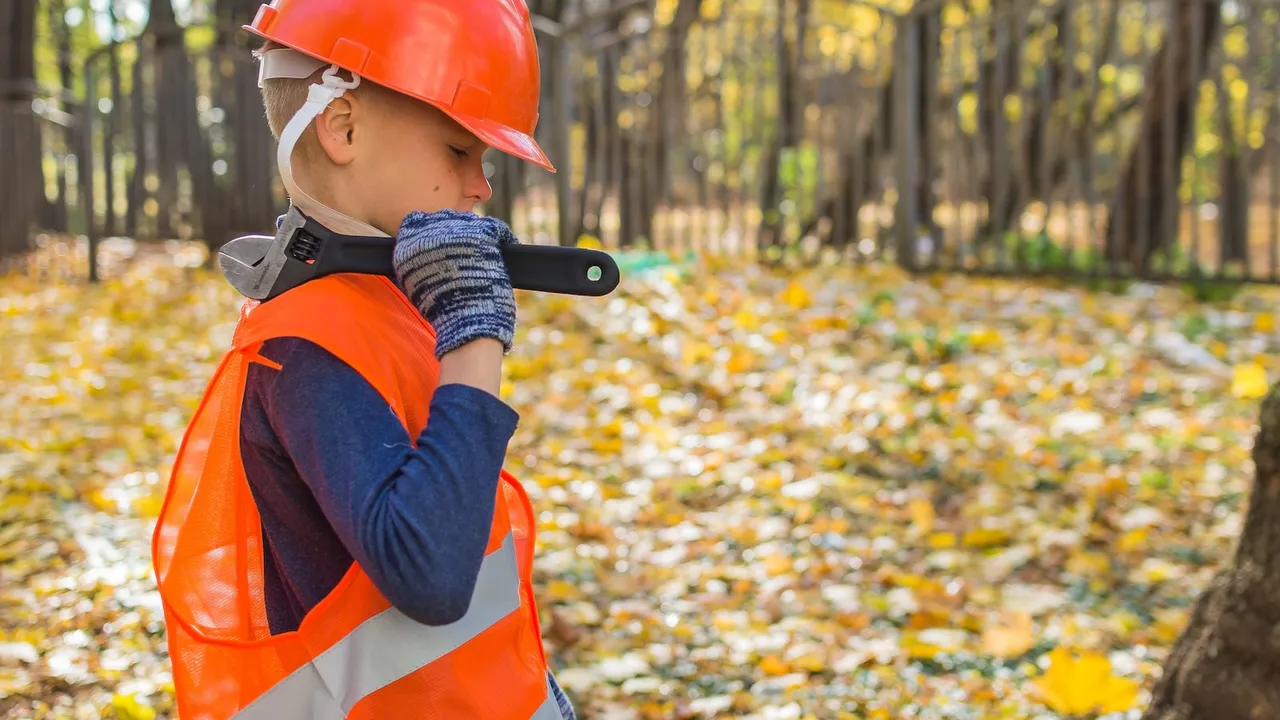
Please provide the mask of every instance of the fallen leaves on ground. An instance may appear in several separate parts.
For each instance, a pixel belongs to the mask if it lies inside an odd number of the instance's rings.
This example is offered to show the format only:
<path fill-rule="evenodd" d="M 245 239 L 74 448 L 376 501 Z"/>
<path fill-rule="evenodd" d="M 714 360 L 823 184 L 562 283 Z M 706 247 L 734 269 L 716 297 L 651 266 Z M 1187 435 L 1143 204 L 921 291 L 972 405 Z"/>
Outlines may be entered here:
<path fill-rule="evenodd" d="M 591 300 L 521 295 L 521 328 L 502 392 L 523 416 L 507 466 L 526 483 L 539 512 L 538 586 L 550 658 L 585 718 L 1045 718 L 1138 708 L 1200 590 L 1233 549 L 1247 492 L 1256 399 L 1277 369 L 1273 293 L 1246 290 L 1225 306 L 1193 306 L 1176 290 L 1135 286 L 1125 297 L 958 277 L 910 279 L 889 268 L 845 267 L 783 272 L 731 263 L 632 275 L 612 297 Z M 164 252 L 133 257 L 98 287 L 6 277 L 0 285 L 0 718 L 173 718 L 162 618 L 150 571 L 149 534 L 180 434 L 231 332 L 239 300 L 220 277 Z"/>

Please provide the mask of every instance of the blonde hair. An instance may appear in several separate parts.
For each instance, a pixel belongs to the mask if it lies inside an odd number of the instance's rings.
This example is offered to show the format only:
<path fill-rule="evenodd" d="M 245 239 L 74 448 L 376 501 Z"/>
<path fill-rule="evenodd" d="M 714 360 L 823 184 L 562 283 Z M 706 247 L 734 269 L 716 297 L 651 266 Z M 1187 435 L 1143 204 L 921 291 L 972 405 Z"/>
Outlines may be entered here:
<path fill-rule="evenodd" d="M 278 141 L 286 126 L 307 100 L 310 86 L 320 81 L 327 65 L 307 78 L 271 78 L 263 81 L 261 95 L 268 125 L 273 137 Z M 395 92 L 362 78 L 359 87 L 347 92 L 366 102 L 372 102 L 384 110 L 392 109 L 396 102 L 407 98 Z M 323 156 L 314 124 L 305 129 L 295 146 L 295 159 L 308 162 Z M 254 52 L 254 57 L 260 59 L 265 52 L 285 47 L 272 41 L 268 41 Z M 428 104 L 422 104 L 435 112 L 440 112 Z"/>
<path fill-rule="evenodd" d="M 274 138 L 278 140 L 287 124 L 307 100 L 308 87 L 315 82 L 322 71 L 318 71 L 312 78 L 275 78 L 267 79 L 262 83 L 261 94 L 269 127 Z M 283 47 L 269 40 L 260 48 L 254 52 L 254 57 L 260 61 L 265 53 Z"/>
<path fill-rule="evenodd" d="M 271 78 L 264 80 L 260 91 L 269 128 L 274 139 L 279 140 L 286 126 L 307 101 L 310 86 L 320 81 L 326 66 L 306 78 Z M 309 125 L 300 136 L 294 148 L 295 159 L 308 162 L 322 155 L 314 125 Z M 254 52 L 254 57 L 260 61 L 264 53 L 285 47 L 272 41 L 268 41 Z M 358 93 L 361 88 L 347 92 Z"/>

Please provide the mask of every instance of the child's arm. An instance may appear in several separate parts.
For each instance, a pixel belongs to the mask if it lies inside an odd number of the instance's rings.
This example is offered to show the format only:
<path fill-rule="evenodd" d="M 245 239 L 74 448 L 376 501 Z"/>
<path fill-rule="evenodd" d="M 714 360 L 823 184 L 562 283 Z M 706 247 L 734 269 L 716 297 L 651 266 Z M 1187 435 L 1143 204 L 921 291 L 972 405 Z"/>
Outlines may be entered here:
<path fill-rule="evenodd" d="M 436 331 L 436 354 L 441 364 L 440 383 L 432 399 L 429 421 L 414 448 L 404 427 L 379 394 L 364 378 L 322 348 L 290 338 L 274 359 L 284 368 L 265 391 L 262 403 L 274 431 L 345 546 L 387 598 L 410 617 L 425 624 L 446 624 L 461 618 L 468 608 L 488 540 L 501 466 L 519 416 L 498 398 L 502 356 L 512 346 L 516 303 L 499 249 L 504 244 L 517 241 L 503 222 L 465 212 L 409 213 L 397 234 L 394 259 L 398 283 Z"/>
<path fill-rule="evenodd" d="M 495 396 L 499 396 L 501 380 L 501 366 L 503 358 L 503 346 L 499 341 L 488 338 L 480 338 L 464 345 L 444 356 L 441 360 L 440 385 L 462 384 L 481 389 Z"/>
<path fill-rule="evenodd" d="M 379 393 L 358 373 L 321 347 L 295 337 L 268 340 L 261 353 L 282 365 L 281 371 L 255 366 L 264 376 L 251 401 L 260 404 L 277 438 L 345 546 L 389 601 L 413 620 L 434 626 L 459 620 L 469 606 L 491 526 L 499 472 L 519 415 L 489 391 L 466 382 L 472 371 L 456 360 L 476 361 L 484 346 L 471 343 L 444 357 L 460 381 L 441 385 L 432 398 L 429 423 L 413 449 L 408 433 Z"/>

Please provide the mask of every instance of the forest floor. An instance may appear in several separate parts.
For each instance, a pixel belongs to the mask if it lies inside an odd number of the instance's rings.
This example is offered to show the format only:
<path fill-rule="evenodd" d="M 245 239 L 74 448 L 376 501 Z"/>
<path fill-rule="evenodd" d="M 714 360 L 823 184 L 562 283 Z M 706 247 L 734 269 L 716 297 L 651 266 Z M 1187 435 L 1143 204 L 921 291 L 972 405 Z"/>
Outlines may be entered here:
<path fill-rule="evenodd" d="M 537 585 L 549 658 L 583 718 L 999 718 L 1136 717 L 1196 594 L 1235 548 L 1252 471 L 1250 451 L 1258 399 L 1279 372 L 1275 290 L 1249 289 L 1215 305 L 1196 304 L 1179 288 L 1132 285 L 1122 294 L 971 278 L 909 278 L 892 268 L 829 267 L 785 272 L 728 262 L 630 275 L 609 299 L 521 296 L 520 329 L 502 392 L 523 417 L 507 465 L 524 482 L 539 512 Z M 187 247 L 138 254 L 127 243 L 109 249 L 101 285 L 9 275 L 0 282 L 0 718 L 175 718 L 162 615 L 150 564 L 150 535 L 180 436 L 232 331 L 240 298 Z"/>

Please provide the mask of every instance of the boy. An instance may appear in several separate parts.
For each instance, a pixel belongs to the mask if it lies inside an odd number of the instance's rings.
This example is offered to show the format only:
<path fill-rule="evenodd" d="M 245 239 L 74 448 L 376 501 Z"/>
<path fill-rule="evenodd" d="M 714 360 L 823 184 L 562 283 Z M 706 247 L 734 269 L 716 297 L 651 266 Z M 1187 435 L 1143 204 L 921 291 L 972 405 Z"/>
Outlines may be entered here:
<path fill-rule="evenodd" d="M 234 339 L 184 437 L 153 543 L 157 579 L 164 605 L 179 713 L 184 720 L 326 720 L 333 718 L 572 720 L 575 714 L 546 666 L 532 589 L 533 511 L 519 483 L 500 468 L 519 416 L 498 398 L 502 360 L 515 332 L 515 302 L 499 246 L 516 240 L 502 222 L 470 213 L 491 194 L 480 160 L 490 146 L 555 171 L 532 137 L 537 115 L 540 71 L 529 13 L 521 0 L 275 0 L 246 28 L 265 39 L 260 84 L 291 208 L 340 233 L 395 237 L 396 279 L 344 274 L 315 280 L 265 303 L 246 302 Z"/>

